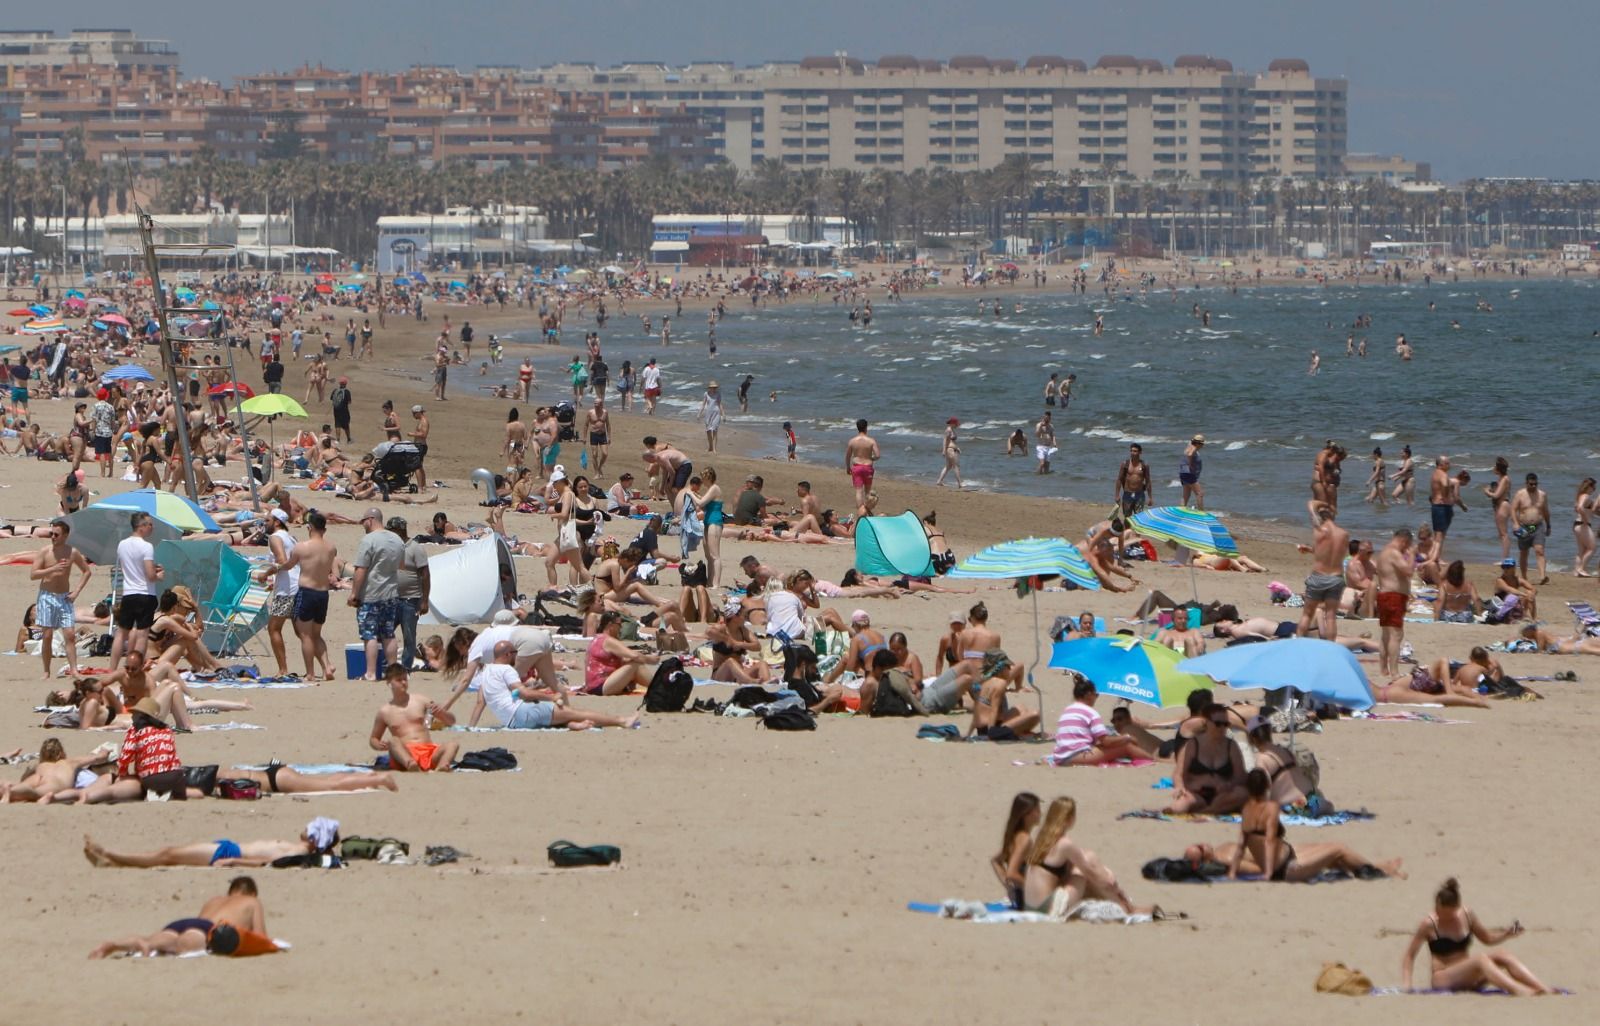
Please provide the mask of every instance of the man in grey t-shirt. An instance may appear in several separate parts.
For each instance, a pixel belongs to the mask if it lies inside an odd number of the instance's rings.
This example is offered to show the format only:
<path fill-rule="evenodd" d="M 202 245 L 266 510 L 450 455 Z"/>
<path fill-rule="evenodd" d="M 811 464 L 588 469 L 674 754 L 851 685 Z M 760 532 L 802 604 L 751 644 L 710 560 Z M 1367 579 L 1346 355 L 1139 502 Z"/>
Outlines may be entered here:
<path fill-rule="evenodd" d="M 379 657 L 380 649 L 387 664 L 393 664 L 397 655 L 395 629 L 399 621 L 399 577 L 404 555 L 404 543 L 399 536 L 385 528 L 381 510 L 371 506 L 363 515 L 360 522 L 366 532 L 353 559 L 354 574 L 348 604 L 356 608 L 359 637 L 365 643 L 366 661 L 363 679 L 373 681 L 379 680 Z"/>
<path fill-rule="evenodd" d="M 401 665 L 411 671 L 416 652 L 417 624 L 419 616 L 428 612 L 431 583 L 426 549 L 420 542 L 409 537 L 406 519 L 396 516 L 387 520 L 387 528 L 404 541 L 403 556 L 399 574 L 398 597 L 398 616 L 402 639 L 401 650 Z"/>

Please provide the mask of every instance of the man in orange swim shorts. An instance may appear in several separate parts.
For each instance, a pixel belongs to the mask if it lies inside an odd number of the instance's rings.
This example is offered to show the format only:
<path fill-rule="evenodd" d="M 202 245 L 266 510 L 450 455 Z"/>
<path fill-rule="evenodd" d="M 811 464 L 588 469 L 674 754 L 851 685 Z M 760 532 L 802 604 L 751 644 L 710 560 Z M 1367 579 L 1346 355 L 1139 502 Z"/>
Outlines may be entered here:
<path fill-rule="evenodd" d="M 864 506 L 875 475 L 875 464 L 882 456 L 877 442 L 867 433 L 868 421 L 860 418 L 856 422 L 857 434 L 847 443 L 845 451 L 845 463 L 854 487 L 857 508 Z"/>
<path fill-rule="evenodd" d="M 391 689 L 390 700 L 378 709 L 369 743 L 374 750 L 388 753 L 392 770 L 408 772 L 451 771 L 459 747 L 457 742 L 434 743 L 429 732 L 430 722 L 448 726 L 455 723 L 454 715 L 441 709 L 427 696 L 409 692 L 408 675 L 404 667 L 393 663 L 385 670 L 385 678 Z"/>
<path fill-rule="evenodd" d="M 1413 537 L 1409 529 L 1401 528 L 1395 531 L 1391 540 L 1375 557 L 1376 608 L 1381 630 L 1380 655 L 1381 663 L 1380 672 L 1387 678 L 1398 674 L 1404 631 L 1404 618 L 1410 598 L 1412 577 L 1415 567 L 1412 552 Z"/>

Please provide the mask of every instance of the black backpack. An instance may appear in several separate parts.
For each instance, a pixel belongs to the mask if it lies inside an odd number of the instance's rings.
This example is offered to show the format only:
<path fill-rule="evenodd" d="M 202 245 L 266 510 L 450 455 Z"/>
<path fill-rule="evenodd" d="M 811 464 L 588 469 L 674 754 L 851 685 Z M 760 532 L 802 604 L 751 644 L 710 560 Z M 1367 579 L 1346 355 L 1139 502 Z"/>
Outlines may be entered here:
<path fill-rule="evenodd" d="M 455 768 L 459 770 L 476 770 L 486 772 L 515 769 L 518 764 L 515 755 L 500 747 L 491 747 L 484 750 L 463 754 L 457 762 Z"/>
<path fill-rule="evenodd" d="M 880 677 L 879 684 L 870 713 L 870 717 L 910 717 L 915 715 L 915 709 L 886 679 L 889 673 L 901 672 L 896 670 L 888 670 Z"/>
<path fill-rule="evenodd" d="M 650 713 L 682 712 L 691 697 L 694 684 L 693 678 L 684 670 L 682 660 L 676 657 L 668 657 L 660 662 L 644 696 L 642 707 Z"/>
<path fill-rule="evenodd" d="M 550 613 L 544 605 L 542 597 L 536 597 L 531 615 L 526 622 L 531 625 L 550 628 L 554 633 L 569 634 L 582 634 L 584 625 L 583 618 L 575 615 Z"/>
<path fill-rule="evenodd" d="M 762 717 L 762 723 L 768 730 L 797 731 L 812 731 L 816 729 L 816 718 L 809 710 L 792 706 Z"/>

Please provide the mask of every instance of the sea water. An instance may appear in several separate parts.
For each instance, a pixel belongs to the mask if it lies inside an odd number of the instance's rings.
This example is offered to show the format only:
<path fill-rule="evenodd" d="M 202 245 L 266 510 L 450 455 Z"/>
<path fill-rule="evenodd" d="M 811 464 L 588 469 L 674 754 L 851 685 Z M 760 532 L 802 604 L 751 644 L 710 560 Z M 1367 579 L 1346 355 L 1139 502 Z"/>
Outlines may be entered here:
<path fill-rule="evenodd" d="M 1117 466 L 1137 440 L 1154 472 L 1156 504 L 1178 503 L 1177 466 L 1188 438 L 1202 432 L 1206 508 L 1279 523 L 1283 538 L 1305 535 L 1312 461 L 1328 438 L 1345 446 L 1340 522 L 1380 546 L 1392 529 L 1427 521 L 1428 478 L 1438 453 L 1473 475 L 1451 533 L 1454 551 L 1482 561 L 1500 553 L 1484 487 L 1496 456 L 1509 459 L 1514 488 L 1532 471 L 1551 495 L 1553 564 L 1572 559 L 1569 509 L 1579 481 L 1600 469 L 1595 423 L 1600 287 L 1594 279 L 1525 282 L 1441 281 L 1406 285 L 1164 290 L 1126 296 L 1041 294 L 1025 287 L 955 290 L 895 303 L 876 295 L 871 327 L 851 323 L 848 305 L 807 297 L 756 309 L 734 300 L 717 329 L 718 354 L 708 356 L 702 310 L 675 319 L 672 347 L 644 338 L 635 317 L 613 317 L 602 337 L 613 380 L 624 358 L 638 366 L 654 355 L 663 367 L 664 408 L 693 415 L 708 378 L 720 380 L 730 423 L 771 438 L 767 454 L 782 454 L 782 421 L 795 423 L 801 457 L 833 466 L 861 416 L 884 449 L 880 472 L 932 481 L 941 467 L 940 441 L 946 418 L 958 417 L 964 479 L 985 489 L 1113 504 Z M 1377 509 L 1362 503 L 1372 448 L 1380 446 L 1392 474 L 1407 443 L 1415 453 L 1417 506 Z M 1034 473 L 1033 425 L 1044 411 L 1042 389 L 1050 373 L 1077 374 L 1070 407 L 1053 411 L 1060 450 L 1047 477 Z M 1029 441 L 1025 456 L 1004 456 L 1005 438 L 1020 427 Z M 749 415 L 738 414 L 736 390 L 746 374 L 754 375 Z M 1367 357 L 1346 357 L 1346 339 L 1367 339 Z M 1408 363 L 1394 349 L 1402 332 L 1415 353 Z M 1319 374 L 1307 374 L 1313 348 L 1322 355 Z M 1211 313 L 1208 327 L 1191 312 L 1196 303 Z M 700 445 L 687 429 L 682 438 L 692 456 Z M 1351 326 L 1362 313 L 1372 318 L 1366 330 Z"/>

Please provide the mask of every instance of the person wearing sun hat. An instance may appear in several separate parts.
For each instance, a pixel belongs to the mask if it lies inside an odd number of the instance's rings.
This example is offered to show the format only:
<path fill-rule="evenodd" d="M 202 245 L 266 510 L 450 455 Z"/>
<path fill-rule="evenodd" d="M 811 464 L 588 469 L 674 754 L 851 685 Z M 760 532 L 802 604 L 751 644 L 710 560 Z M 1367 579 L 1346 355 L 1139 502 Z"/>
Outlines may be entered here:
<path fill-rule="evenodd" d="M 943 450 L 944 466 L 937 478 L 936 485 L 943 486 L 947 475 L 953 472 L 959 490 L 963 486 L 959 465 L 960 449 L 957 443 L 956 429 L 961 425 L 959 419 L 953 416 L 947 419 L 943 440 Z"/>
<path fill-rule="evenodd" d="M 1180 462 L 1179 471 L 1179 480 L 1182 487 L 1181 505 L 1199 510 L 1204 510 L 1204 489 L 1199 480 L 1202 468 L 1200 450 L 1207 443 L 1204 434 L 1196 433 L 1192 437 Z"/>
<path fill-rule="evenodd" d="M 717 436 L 723 417 L 723 403 L 718 382 L 713 379 L 708 382 L 705 394 L 703 396 L 699 415 L 706 432 L 708 452 L 715 452 Z"/>

